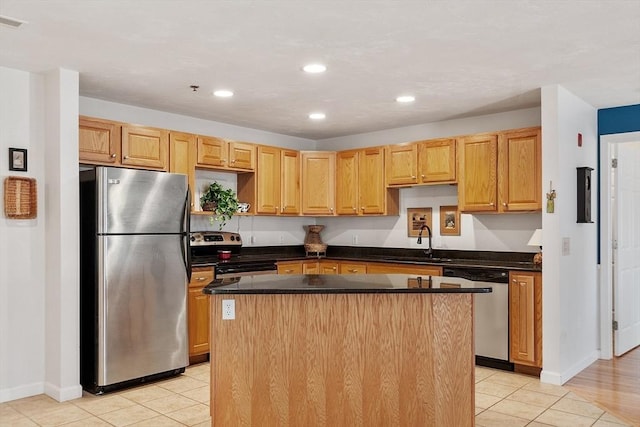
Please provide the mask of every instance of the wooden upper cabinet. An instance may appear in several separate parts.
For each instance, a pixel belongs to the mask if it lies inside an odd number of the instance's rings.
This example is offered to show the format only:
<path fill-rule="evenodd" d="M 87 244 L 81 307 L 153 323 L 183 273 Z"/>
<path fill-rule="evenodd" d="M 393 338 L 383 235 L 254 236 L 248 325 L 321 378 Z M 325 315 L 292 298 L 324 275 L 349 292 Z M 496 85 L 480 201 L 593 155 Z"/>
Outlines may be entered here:
<path fill-rule="evenodd" d="M 301 152 L 302 166 L 302 213 L 306 215 L 333 215 L 335 203 L 335 153 L 323 151 Z"/>
<path fill-rule="evenodd" d="M 93 164 L 115 165 L 120 163 L 121 155 L 121 124 L 114 122 L 98 120 L 80 116 L 79 121 L 79 158 L 80 162 L 84 161 Z"/>
<path fill-rule="evenodd" d="M 483 134 L 464 137 L 459 140 L 459 146 L 460 176 L 458 182 L 458 203 L 461 211 L 490 212 L 497 211 L 497 182 L 498 138 L 496 134 Z"/>
<path fill-rule="evenodd" d="M 281 208 L 280 213 L 285 214 L 300 214 L 301 210 L 300 201 L 300 174 L 300 152 L 293 150 L 281 149 Z"/>
<path fill-rule="evenodd" d="M 542 367 L 542 292 L 541 273 L 535 272 L 511 272 L 509 287 L 509 319 L 510 341 L 510 361 L 519 364 L 537 367 Z"/>
<path fill-rule="evenodd" d="M 502 213 L 506 212 L 541 211 L 542 196 L 541 183 L 541 129 L 537 127 L 502 132 L 494 134 L 477 135 L 461 138 L 459 142 L 460 177 L 458 190 L 459 206 L 463 212 L 493 212 Z"/>
<path fill-rule="evenodd" d="M 199 136 L 197 144 L 197 165 L 203 167 L 213 167 L 217 169 L 230 169 L 255 170 L 256 148 L 254 144 L 227 140 L 222 138 Z"/>
<path fill-rule="evenodd" d="M 539 128 L 500 133 L 498 150 L 499 156 L 498 165 L 499 199 L 500 203 L 499 210 L 504 212 L 521 211 L 532 211 L 541 210 L 542 202 L 541 175 L 542 168 L 541 163 L 541 133 Z"/>
<path fill-rule="evenodd" d="M 197 139 L 196 135 L 192 134 L 171 131 L 169 135 L 169 172 L 178 173 L 187 175 L 191 196 L 191 211 L 195 210 L 195 201 L 193 198 L 195 186 L 196 141 Z"/>
<path fill-rule="evenodd" d="M 410 143 L 388 146 L 386 149 L 386 171 L 387 185 L 399 185 L 414 184 L 418 183 L 418 178 L 417 174 L 418 166 L 418 144 Z"/>
<path fill-rule="evenodd" d="M 358 150 L 341 151 L 336 154 L 336 213 L 339 215 L 359 215 L 359 177 L 358 172 L 359 154 Z"/>
<path fill-rule="evenodd" d="M 258 146 L 257 153 L 256 183 L 257 187 L 256 204 L 257 202 L 256 213 L 263 214 L 275 215 L 280 212 L 281 194 L 281 187 L 280 183 L 281 175 L 281 150 L 277 148 L 268 146 Z"/>
<path fill-rule="evenodd" d="M 359 176 L 360 208 L 361 214 L 386 214 L 386 191 L 384 172 L 384 149 L 380 147 L 361 149 L 359 161 Z"/>
<path fill-rule="evenodd" d="M 457 178 L 456 139 L 438 139 L 425 141 L 418 143 L 418 183 L 455 183 Z"/>
<path fill-rule="evenodd" d="M 130 125 L 126 124 L 122 126 L 122 158 L 121 163 L 125 166 L 134 166 L 152 169 L 164 170 L 168 170 L 169 131 L 163 129 Z"/>

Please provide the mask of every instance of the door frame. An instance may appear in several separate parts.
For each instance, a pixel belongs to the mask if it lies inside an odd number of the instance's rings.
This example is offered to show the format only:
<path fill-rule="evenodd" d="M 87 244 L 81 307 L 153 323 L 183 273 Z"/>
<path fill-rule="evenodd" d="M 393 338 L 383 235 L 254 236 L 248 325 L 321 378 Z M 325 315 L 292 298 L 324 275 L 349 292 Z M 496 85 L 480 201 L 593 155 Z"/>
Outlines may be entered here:
<path fill-rule="evenodd" d="M 613 256 L 611 224 L 611 184 L 610 180 L 611 174 L 611 144 L 627 142 L 640 142 L 640 132 L 629 132 L 605 135 L 600 136 L 600 218 L 600 281 L 600 359 L 609 359 L 613 358 L 613 333 L 612 329 L 613 315 L 613 304 L 612 261 Z"/>

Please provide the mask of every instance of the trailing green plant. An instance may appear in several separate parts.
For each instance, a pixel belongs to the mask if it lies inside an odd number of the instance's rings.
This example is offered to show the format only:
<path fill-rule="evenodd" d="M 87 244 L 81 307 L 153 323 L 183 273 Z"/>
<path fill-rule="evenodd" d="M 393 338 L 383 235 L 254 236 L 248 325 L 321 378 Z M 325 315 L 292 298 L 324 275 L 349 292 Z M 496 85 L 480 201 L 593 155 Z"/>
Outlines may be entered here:
<path fill-rule="evenodd" d="M 225 189 L 218 182 L 213 182 L 205 191 L 200 198 L 200 203 L 203 210 L 211 210 L 214 214 L 209 218 L 212 225 L 215 221 L 219 221 L 219 229 L 221 230 L 228 220 L 230 220 L 237 211 L 239 203 L 235 192 L 231 189 Z"/>

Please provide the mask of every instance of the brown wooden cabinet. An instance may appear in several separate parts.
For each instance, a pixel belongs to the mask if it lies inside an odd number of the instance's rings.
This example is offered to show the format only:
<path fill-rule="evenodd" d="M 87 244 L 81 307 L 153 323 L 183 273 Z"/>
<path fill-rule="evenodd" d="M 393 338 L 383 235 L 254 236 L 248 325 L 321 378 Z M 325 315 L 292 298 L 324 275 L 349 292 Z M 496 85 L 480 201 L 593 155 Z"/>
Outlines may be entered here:
<path fill-rule="evenodd" d="M 140 167 L 148 169 L 168 170 L 169 132 L 164 129 L 124 124 L 122 126 L 122 153 L 121 165 L 129 167 Z"/>
<path fill-rule="evenodd" d="M 193 268 L 191 280 L 188 286 L 188 305 L 187 303 L 188 322 L 189 357 L 207 354 L 209 351 L 209 329 L 210 313 L 208 296 L 202 293 L 204 287 L 213 280 L 214 274 L 212 268 Z"/>
<path fill-rule="evenodd" d="M 195 181 L 196 143 L 197 135 L 170 131 L 169 136 L 169 172 L 175 173 L 179 173 L 187 175 L 191 196 L 191 211 L 195 211 L 196 201 L 192 198 L 194 197 Z"/>
<path fill-rule="evenodd" d="M 336 157 L 334 152 L 320 151 L 304 151 L 301 153 L 302 165 L 302 215 L 333 215 L 335 204 L 335 167 Z"/>
<path fill-rule="evenodd" d="M 339 262 L 339 274 L 367 274 L 367 263 L 351 262 L 349 261 Z"/>
<path fill-rule="evenodd" d="M 277 266 L 278 274 L 303 274 L 303 261 L 278 261 Z"/>
<path fill-rule="evenodd" d="M 497 212 L 497 213 L 541 210 L 541 149 L 540 128 L 530 128 L 491 134 L 475 135 L 461 138 L 459 145 L 460 175 L 458 191 L 458 198 L 461 211 L 468 212 Z"/>
<path fill-rule="evenodd" d="M 244 170 L 255 170 L 256 149 L 254 144 L 228 140 L 215 137 L 199 136 L 197 143 L 197 165 L 201 167 L 211 167 L 217 169 Z"/>
<path fill-rule="evenodd" d="M 386 149 L 386 181 L 387 185 L 405 185 L 418 183 L 418 178 L 417 174 L 418 166 L 418 145 L 414 143 L 390 145 Z"/>
<path fill-rule="evenodd" d="M 509 319 L 510 341 L 510 361 L 516 364 L 542 368 L 542 282 L 541 273 L 535 272 L 510 272 L 509 293 Z"/>
<path fill-rule="evenodd" d="M 456 140 L 451 138 L 439 139 L 423 141 L 418 143 L 418 182 L 424 184 L 432 184 L 457 183 L 457 169 Z"/>
<path fill-rule="evenodd" d="M 398 189 L 385 188 L 384 150 L 381 146 L 366 149 L 337 152 L 336 169 L 336 212 L 340 215 L 397 215 L 399 211 L 399 196 Z"/>
<path fill-rule="evenodd" d="M 79 162 L 84 163 L 110 165 L 119 165 L 121 158 L 121 123 L 79 116 Z"/>

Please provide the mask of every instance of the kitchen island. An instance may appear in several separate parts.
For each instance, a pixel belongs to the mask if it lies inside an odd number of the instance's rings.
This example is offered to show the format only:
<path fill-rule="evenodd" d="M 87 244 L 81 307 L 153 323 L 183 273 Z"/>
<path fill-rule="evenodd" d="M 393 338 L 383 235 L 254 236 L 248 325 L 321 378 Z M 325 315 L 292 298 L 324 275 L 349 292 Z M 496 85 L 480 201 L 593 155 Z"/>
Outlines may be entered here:
<path fill-rule="evenodd" d="M 399 275 L 267 275 L 215 280 L 203 290 L 210 295 L 211 321 L 211 413 L 213 426 L 418 426 L 441 425 L 472 426 L 474 421 L 473 293 L 491 293 L 491 287 L 474 287 L 474 282 L 450 277 Z M 228 300 L 233 300 L 233 309 L 229 308 Z M 223 319 L 232 313 L 234 320 Z"/>

